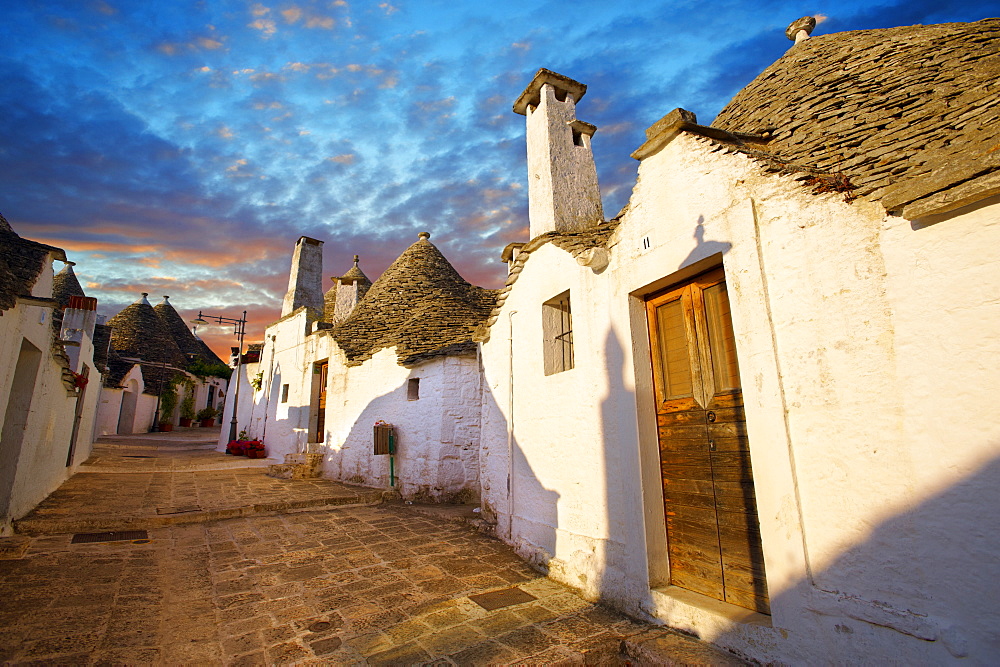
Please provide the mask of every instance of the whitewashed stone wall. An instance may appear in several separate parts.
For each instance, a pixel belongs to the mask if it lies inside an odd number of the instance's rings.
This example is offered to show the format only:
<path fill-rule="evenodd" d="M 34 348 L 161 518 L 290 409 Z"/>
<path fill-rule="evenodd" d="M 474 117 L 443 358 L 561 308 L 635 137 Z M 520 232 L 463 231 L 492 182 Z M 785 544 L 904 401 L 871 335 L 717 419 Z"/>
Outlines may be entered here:
<path fill-rule="evenodd" d="M 87 392 L 80 431 L 77 438 L 73 466 L 66 466 L 75 414 L 77 397 L 68 392 L 62 380 L 62 369 L 51 354 L 52 338 L 51 307 L 19 303 L 0 316 L 0 377 L 5 379 L 0 385 L 0 431 L 3 427 L 22 342 L 26 341 L 40 352 L 40 360 L 19 452 L 14 452 L 9 442 L 0 443 L 0 463 L 4 468 L 0 493 L 10 493 L 6 515 L 0 515 L 0 535 L 10 531 L 9 521 L 23 516 L 61 484 L 90 454 L 100 375 L 93 366 L 91 347 L 82 350 L 77 363 L 90 366 L 91 391 Z M 53 274 L 50 258 L 30 291 L 33 297 L 51 298 Z"/>
<path fill-rule="evenodd" d="M 359 366 L 347 367 L 345 356 L 326 330 L 307 334 L 308 313 L 300 309 L 267 328 L 260 364 L 246 366 L 248 375 L 264 372 L 262 390 L 254 392 L 246 383 L 241 389 L 240 429 L 248 425 L 250 434 L 263 439 L 269 457 L 282 460 L 286 454 L 308 451 L 324 452 L 323 474 L 329 478 L 386 489 L 391 487 L 389 456 L 373 454 L 373 426 L 381 419 L 396 426 L 395 487 L 406 497 L 439 501 L 458 500 L 471 501 L 479 497 L 479 452 L 480 376 L 477 357 L 441 357 L 407 369 L 398 364 L 395 349 L 384 349 Z M 318 385 L 315 363 L 328 361 L 327 402 L 324 435 L 316 441 Z M 408 380 L 419 379 L 419 400 L 407 400 Z M 282 403 L 283 386 L 288 384 L 288 400 Z"/>
<path fill-rule="evenodd" d="M 986 663 L 1000 651 L 993 623 L 1000 597 L 1000 532 L 992 510 L 1000 501 L 1000 420 L 992 392 L 1000 377 L 994 360 L 1000 347 L 1000 288 L 994 249 L 1000 246 L 1000 204 L 994 199 L 939 220 L 910 223 L 862 200 L 847 205 L 840 194 L 814 195 L 788 177 L 764 173 L 745 157 L 710 152 L 706 141 L 682 134 L 642 162 L 630 206 L 611 242 L 611 264 L 599 276 L 550 244 L 532 253 L 481 351 L 485 370 L 481 475 L 486 511 L 497 513 L 499 533 L 555 577 L 585 592 L 762 661 L 806 662 L 820 655 L 843 661 L 949 662 L 964 656 Z M 732 303 L 772 616 L 755 615 L 669 586 L 649 354 L 642 296 L 718 264 L 724 266 Z M 541 302 L 570 289 L 577 368 L 547 377 L 542 374 Z M 508 466 L 513 470 L 510 495 L 506 483 Z"/>

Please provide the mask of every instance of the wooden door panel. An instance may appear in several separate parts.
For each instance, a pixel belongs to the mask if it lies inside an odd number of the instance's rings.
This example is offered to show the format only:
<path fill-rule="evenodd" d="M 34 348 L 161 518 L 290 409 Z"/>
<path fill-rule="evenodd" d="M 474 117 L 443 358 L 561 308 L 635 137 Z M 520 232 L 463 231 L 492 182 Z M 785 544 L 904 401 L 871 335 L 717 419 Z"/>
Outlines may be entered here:
<path fill-rule="evenodd" d="M 719 393 L 714 396 L 707 407 L 717 413 L 722 410 L 740 408 L 744 406 L 742 392 L 736 392 L 726 391 L 728 392 Z"/>
<path fill-rule="evenodd" d="M 653 370 L 669 563 L 672 583 L 730 603 L 766 612 L 768 605 L 743 404 L 728 297 L 721 269 L 698 277 L 688 283 L 647 300 Z"/>
<path fill-rule="evenodd" d="M 671 568 L 671 579 L 673 584 L 719 600 L 724 600 L 725 596 L 723 585 L 719 579 L 713 575 L 711 578 L 701 578 L 686 571 L 679 565 Z"/>
<path fill-rule="evenodd" d="M 703 494 L 678 492 L 674 489 L 664 489 L 664 499 L 665 503 L 671 503 L 675 505 L 701 508 L 714 509 L 717 503 L 716 498 L 713 494 Z"/>
<path fill-rule="evenodd" d="M 747 438 L 711 438 L 715 448 L 715 452 L 720 453 L 750 452 Z"/>
<path fill-rule="evenodd" d="M 733 589 L 732 590 L 726 589 L 725 601 L 731 604 L 760 612 L 766 614 L 770 614 L 769 600 L 766 594 L 759 595 Z"/>
<path fill-rule="evenodd" d="M 691 424 L 702 426 L 704 422 L 704 411 L 700 409 L 688 409 L 688 410 L 666 413 L 661 413 L 657 415 L 658 426 L 665 427 L 681 426 Z"/>
<path fill-rule="evenodd" d="M 746 438 L 746 428 L 744 422 L 721 422 L 717 420 L 716 422 L 707 424 L 708 434 L 709 438 L 713 439 L 720 438 Z"/>
<path fill-rule="evenodd" d="M 688 425 L 680 425 L 662 426 L 658 429 L 661 440 L 669 440 L 669 448 L 676 448 L 678 443 L 686 441 L 697 444 L 704 450 L 706 429 L 704 413 L 701 413 L 701 423 L 695 423 Z"/>

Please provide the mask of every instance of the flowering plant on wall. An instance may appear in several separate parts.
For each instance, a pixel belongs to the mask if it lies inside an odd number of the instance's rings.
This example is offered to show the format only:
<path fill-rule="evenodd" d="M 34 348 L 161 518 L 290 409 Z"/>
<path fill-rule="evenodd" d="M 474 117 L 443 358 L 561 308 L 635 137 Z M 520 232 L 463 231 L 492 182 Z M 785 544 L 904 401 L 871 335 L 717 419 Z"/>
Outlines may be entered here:
<path fill-rule="evenodd" d="M 69 370 L 73 377 L 73 382 L 74 386 L 78 389 L 82 389 L 87 385 L 88 381 L 87 377 L 79 373 Z"/>
<path fill-rule="evenodd" d="M 263 383 L 263 371 L 259 372 L 249 380 L 251 385 L 255 391 L 260 391 Z"/>

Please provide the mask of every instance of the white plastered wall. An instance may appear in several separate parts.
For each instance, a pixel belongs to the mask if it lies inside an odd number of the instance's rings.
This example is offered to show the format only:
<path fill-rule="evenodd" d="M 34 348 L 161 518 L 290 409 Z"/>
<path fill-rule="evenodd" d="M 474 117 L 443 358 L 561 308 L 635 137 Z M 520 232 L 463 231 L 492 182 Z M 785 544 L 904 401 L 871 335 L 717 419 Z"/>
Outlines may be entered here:
<path fill-rule="evenodd" d="M 52 355 L 52 307 L 18 303 L 0 316 L 0 378 L 7 378 L 0 385 L 0 428 L 2 430 L 11 389 L 11 385 L 23 341 L 27 341 L 41 354 L 19 452 L 11 463 L 14 467 L 7 517 L 0 516 L 0 532 L 4 532 L 6 521 L 22 517 L 61 484 L 89 454 L 97 390 L 85 395 L 85 406 L 72 467 L 66 467 L 76 407 L 76 395 L 68 391 L 62 380 L 62 367 Z M 51 298 L 53 278 L 51 257 L 46 260 L 43 268 L 31 290 L 32 297 Z M 93 366 L 91 347 L 81 350 L 80 363 L 90 365 L 90 377 L 96 390 L 100 376 Z"/>
<path fill-rule="evenodd" d="M 346 357 L 326 330 L 306 335 L 308 315 L 303 309 L 267 327 L 260 363 L 248 368 L 250 374 L 263 373 L 261 391 L 254 391 L 245 384 L 241 389 L 240 429 L 247 427 L 252 436 L 263 438 L 268 456 L 282 461 L 287 454 L 311 451 L 324 453 L 323 474 L 332 479 L 387 489 L 392 488 L 389 456 L 373 454 L 373 425 L 378 419 L 393 424 L 396 430 L 395 486 L 406 498 L 417 497 L 433 500 L 472 500 L 479 496 L 478 460 L 480 400 L 480 374 L 476 355 L 433 358 L 408 369 L 400 365 L 394 348 L 381 350 L 358 366 L 347 366 Z M 316 437 L 318 383 L 315 364 L 327 360 L 328 366 L 325 429 L 321 438 Z M 419 380 L 419 399 L 409 401 L 407 390 L 409 380 Z M 287 401 L 281 401 L 285 384 L 288 388 Z"/>
<path fill-rule="evenodd" d="M 923 227 L 888 215 L 877 205 L 862 201 L 846 204 L 841 194 L 814 195 L 789 177 L 765 173 L 744 156 L 712 153 L 706 141 L 681 135 L 643 162 L 628 211 L 611 242 L 611 265 L 598 276 L 550 244 L 532 253 L 481 351 L 485 370 L 482 465 L 484 503 L 498 515 L 498 533 L 505 537 L 510 515 L 507 492 L 507 431 L 511 420 L 508 328 L 513 321 L 513 528 L 510 540 L 522 555 L 548 567 L 553 576 L 636 614 L 650 616 L 757 659 L 793 662 L 823 654 L 835 659 L 950 660 L 966 654 L 984 660 L 1000 648 L 987 620 L 996 616 L 998 533 L 986 527 L 997 504 L 996 458 L 1000 451 L 995 405 L 988 396 L 999 375 L 988 359 L 997 357 L 998 288 L 993 251 L 1000 241 L 995 203 Z M 733 307 L 772 616 L 752 615 L 669 587 L 648 352 L 641 296 L 722 261 Z M 547 378 L 541 374 L 541 302 L 570 289 L 577 368 Z"/>

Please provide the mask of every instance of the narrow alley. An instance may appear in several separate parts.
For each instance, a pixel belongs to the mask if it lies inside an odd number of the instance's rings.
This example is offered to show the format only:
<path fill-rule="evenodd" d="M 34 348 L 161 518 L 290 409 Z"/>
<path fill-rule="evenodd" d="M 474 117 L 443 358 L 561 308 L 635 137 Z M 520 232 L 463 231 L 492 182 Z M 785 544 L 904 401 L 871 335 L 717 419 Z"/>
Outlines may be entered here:
<path fill-rule="evenodd" d="M 231 457 L 213 450 L 218 429 L 193 429 L 170 433 L 107 437 L 99 441 L 86 465 L 16 526 L 18 535 L 0 539 L 0 661 L 9 664 L 267 664 L 312 663 L 355 664 L 637 663 L 740 664 L 735 658 L 688 637 L 630 619 L 584 600 L 525 565 L 507 546 L 475 530 L 465 519 L 474 516 L 471 507 L 406 505 L 376 490 L 319 479 L 285 480 L 266 476 L 268 461 Z"/>

